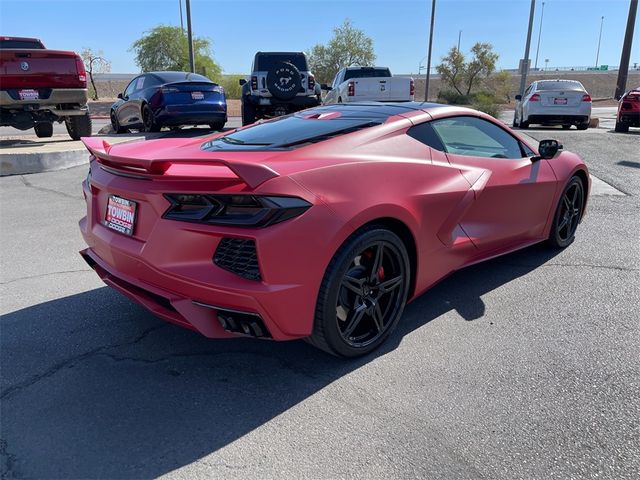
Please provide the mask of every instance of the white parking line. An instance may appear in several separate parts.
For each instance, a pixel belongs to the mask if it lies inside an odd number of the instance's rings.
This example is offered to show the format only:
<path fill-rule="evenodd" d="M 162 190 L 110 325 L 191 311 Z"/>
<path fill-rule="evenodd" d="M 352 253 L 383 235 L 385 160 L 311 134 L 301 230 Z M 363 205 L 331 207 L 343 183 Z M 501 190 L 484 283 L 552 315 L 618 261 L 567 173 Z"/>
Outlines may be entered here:
<path fill-rule="evenodd" d="M 590 196 L 625 196 L 626 194 L 618 190 L 609 184 L 598 178 L 593 175 L 590 175 L 592 183 L 591 188 Z"/>

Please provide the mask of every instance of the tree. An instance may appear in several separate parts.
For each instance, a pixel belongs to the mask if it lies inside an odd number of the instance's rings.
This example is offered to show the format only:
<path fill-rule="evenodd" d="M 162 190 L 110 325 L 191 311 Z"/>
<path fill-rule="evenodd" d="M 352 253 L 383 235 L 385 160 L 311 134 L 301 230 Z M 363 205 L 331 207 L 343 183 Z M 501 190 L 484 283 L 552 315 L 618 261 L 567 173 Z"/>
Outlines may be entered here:
<path fill-rule="evenodd" d="M 93 94 L 92 96 L 93 100 L 99 100 L 98 91 L 95 84 L 93 74 L 96 73 L 106 73 L 111 71 L 111 62 L 105 58 L 102 50 L 95 52 L 90 48 L 84 46 L 80 54 L 86 70 L 89 75 L 90 80 L 93 90 Z"/>
<path fill-rule="evenodd" d="M 189 71 L 188 39 L 179 27 L 160 25 L 144 33 L 142 37 L 134 42 L 131 48 L 135 53 L 135 62 L 143 72 L 154 71 Z M 211 39 L 193 36 L 193 44 L 196 72 L 204 75 L 215 81 L 219 80 L 221 76 L 221 67 L 217 64 L 212 56 L 211 47 Z"/>
<path fill-rule="evenodd" d="M 334 34 L 327 45 L 316 44 L 307 54 L 310 68 L 320 83 L 330 83 L 341 68 L 356 65 L 369 66 L 373 64 L 376 58 L 373 46 L 373 40 L 362 31 L 354 27 L 350 19 L 345 19 L 341 25 L 333 29 Z"/>
<path fill-rule="evenodd" d="M 495 66 L 499 56 L 494 52 L 491 44 L 478 42 L 472 47 L 471 52 L 472 56 L 470 61 L 466 63 L 464 54 L 458 50 L 455 46 L 450 49 L 447 55 L 442 58 L 441 63 L 436 68 L 437 72 L 441 75 L 441 81 L 446 84 L 452 87 L 461 95 L 469 96 L 475 84 L 483 77 L 487 77 L 495 70 Z"/>

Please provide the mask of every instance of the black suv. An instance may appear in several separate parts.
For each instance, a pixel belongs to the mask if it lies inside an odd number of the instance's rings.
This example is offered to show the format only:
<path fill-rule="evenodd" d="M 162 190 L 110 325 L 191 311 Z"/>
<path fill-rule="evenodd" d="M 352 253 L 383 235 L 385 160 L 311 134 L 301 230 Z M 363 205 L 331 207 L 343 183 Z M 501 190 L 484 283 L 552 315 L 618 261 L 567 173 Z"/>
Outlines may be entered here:
<path fill-rule="evenodd" d="M 241 79 L 242 91 L 242 121 L 243 125 L 254 123 L 258 119 L 279 116 L 316 106 L 321 104 L 321 92 L 320 85 L 316 83 L 313 74 L 309 71 L 305 54 L 301 52 L 257 52 L 254 58 L 250 80 Z"/>

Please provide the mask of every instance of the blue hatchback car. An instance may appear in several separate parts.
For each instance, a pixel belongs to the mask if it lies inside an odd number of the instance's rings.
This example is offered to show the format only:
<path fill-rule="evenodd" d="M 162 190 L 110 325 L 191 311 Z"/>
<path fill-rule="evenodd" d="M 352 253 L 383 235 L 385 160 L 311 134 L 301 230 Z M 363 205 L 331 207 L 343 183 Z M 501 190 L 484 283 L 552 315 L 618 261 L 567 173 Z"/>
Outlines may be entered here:
<path fill-rule="evenodd" d="M 133 79 L 122 94 L 118 94 L 118 100 L 112 105 L 110 115 L 112 127 L 116 133 L 124 133 L 130 128 L 148 132 L 157 132 L 164 126 L 172 127 L 186 125 L 206 125 L 215 130 L 222 130 L 227 120 L 227 105 L 223 88 L 202 75 L 193 73 L 168 71 L 143 73 Z"/>

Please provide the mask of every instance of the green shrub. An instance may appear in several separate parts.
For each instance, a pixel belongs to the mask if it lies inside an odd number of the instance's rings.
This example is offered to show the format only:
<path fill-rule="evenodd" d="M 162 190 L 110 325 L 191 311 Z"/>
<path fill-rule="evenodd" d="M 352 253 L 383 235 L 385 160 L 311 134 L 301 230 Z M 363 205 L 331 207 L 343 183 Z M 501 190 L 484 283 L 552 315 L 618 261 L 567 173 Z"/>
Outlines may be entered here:
<path fill-rule="evenodd" d="M 438 94 L 438 100 L 444 103 L 455 105 L 467 105 L 472 102 L 470 102 L 470 97 L 459 93 L 453 90 L 441 90 Z"/>
<path fill-rule="evenodd" d="M 242 92 L 242 88 L 239 84 L 240 79 L 245 77 L 241 75 L 224 75 L 220 81 L 219 84 L 224 88 L 226 97 L 228 99 L 240 99 Z"/>
<path fill-rule="evenodd" d="M 494 94 L 486 92 L 481 92 L 473 95 L 472 106 L 475 109 L 484 112 L 496 118 L 499 114 L 500 110 L 498 106 L 498 100 Z"/>

